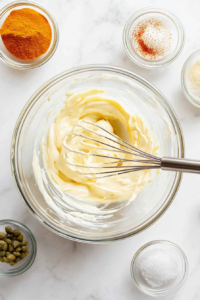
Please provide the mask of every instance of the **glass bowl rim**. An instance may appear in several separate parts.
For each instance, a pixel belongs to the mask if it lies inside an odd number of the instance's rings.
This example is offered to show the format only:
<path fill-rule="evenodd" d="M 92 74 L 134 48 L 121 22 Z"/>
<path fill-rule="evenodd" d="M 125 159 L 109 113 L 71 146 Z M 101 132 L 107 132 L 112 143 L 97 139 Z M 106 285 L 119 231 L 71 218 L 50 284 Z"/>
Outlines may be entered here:
<path fill-rule="evenodd" d="M 185 253 L 180 246 L 179 246 L 173 242 L 166 240 L 154 240 L 145 244 L 138 249 L 133 257 L 131 262 L 130 269 L 131 276 L 134 282 L 137 287 L 141 292 L 150 296 L 157 297 L 168 296 L 176 292 L 184 283 L 187 277 L 189 269 L 189 266 L 187 257 Z M 171 246 L 169 247 L 173 247 L 176 249 L 183 259 L 184 263 L 184 272 L 183 272 L 181 281 L 179 282 L 177 286 L 174 287 L 170 290 L 164 292 L 166 293 L 162 294 L 150 293 L 146 292 L 142 289 L 140 287 L 134 273 L 136 259 L 145 249 L 154 244 L 167 244 Z"/>
<path fill-rule="evenodd" d="M 45 93 L 50 88 L 60 81 L 72 75 L 79 75 L 85 72 L 95 71 L 114 72 L 115 74 L 127 76 L 129 79 L 133 79 L 138 81 L 159 96 L 161 101 L 164 105 L 164 107 L 177 131 L 180 142 L 180 148 L 178 144 L 179 153 L 179 157 L 182 158 L 184 157 L 184 142 L 182 130 L 178 119 L 171 105 L 161 92 L 149 82 L 145 79 L 138 75 L 132 72 L 119 67 L 112 66 L 108 65 L 83 65 L 63 72 L 55 76 L 42 85 L 32 96 L 27 102 L 20 113 L 15 125 L 13 132 L 11 143 L 11 150 L 10 154 L 11 170 L 14 180 L 15 184 L 20 195 L 30 212 L 40 223 L 48 229 L 57 234 L 61 236 L 75 241 L 79 241 L 85 243 L 104 243 L 124 239 L 139 233 L 150 226 L 157 220 L 158 220 L 171 204 L 179 188 L 182 176 L 182 173 L 177 173 L 173 183 L 175 183 L 172 188 L 162 207 L 154 215 L 150 217 L 150 221 L 141 228 L 136 231 L 132 230 L 124 233 L 119 236 L 99 238 L 97 239 L 92 239 L 74 236 L 74 235 L 62 232 L 54 227 L 40 215 L 36 213 L 30 204 L 27 200 L 20 185 L 20 181 L 17 176 L 17 166 L 16 168 L 17 161 L 15 153 L 19 151 L 17 147 L 19 138 L 20 135 L 18 133 L 23 125 L 23 120 L 27 115 L 31 109 L 32 106 L 37 102 L 41 95 Z"/>
<path fill-rule="evenodd" d="M 160 8 L 152 6 L 150 6 L 138 10 L 129 18 L 124 27 L 123 34 L 123 42 L 126 53 L 131 60 L 135 63 L 141 67 L 148 69 L 152 69 L 159 68 L 166 66 L 173 62 L 179 56 L 183 49 L 185 42 L 185 34 L 184 29 L 181 23 L 177 17 L 172 13 L 167 10 Z M 180 45 L 178 48 L 171 57 L 170 59 L 162 63 L 162 62 L 156 65 L 153 64 L 153 60 L 151 65 L 151 61 L 144 62 L 140 62 L 137 58 L 132 55 L 131 51 L 129 51 L 127 39 L 128 32 L 133 22 L 139 17 L 150 12 L 160 13 L 166 16 L 171 19 L 171 20 L 175 25 L 177 29 L 178 34 L 180 41 Z"/>
<path fill-rule="evenodd" d="M 53 43 L 47 51 L 51 50 L 50 51 L 47 56 L 44 57 L 39 63 L 35 62 L 29 61 L 31 63 L 25 64 L 22 59 L 20 63 L 14 61 L 13 59 L 9 58 L 0 50 L 0 58 L 6 65 L 11 67 L 15 69 L 22 70 L 33 69 L 41 66 L 51 59 L 51 58 L 55 53 L 57 49 L 59 41 L 59 30 L 57 22 L 53 15 L 44 7 L 38 3 L 33 1 L 15 1 L 8 4 L 2 8 L 0 10 L 0 20 L 2 16 L 3 15 L 16 7 L 23 6 L 28 6 L 37 8 L 43 12 L 45 17 L 46 14 L 51 21 L 53 25 L 53 28 L 51 25 L 51 28 L 55 35 L 55 39 Z"/>
<path fill-rule="evenodd" d="M 16 276 L 21 274 L 28 270 L 31 267 L 35 260 L 37 252 L 37 243 L 35 238 L 33 234 L 29 228 L 25 225 L 15 220 L 9 219 L 2 219 L 4 220 L 0 220 L 0 225 L 8 224 L 12 226 L 13 225 L 15 225 L 21 228 L 29 237 L 31 242 L 32 248 L 32 254 L 29 259 L 24 262 L 19 268 L 15 268 L 2 271 L 0 266 L 0 277 L 4 277 Z"/>
<path fill-rule="evenodd" d="M 187 87 L 186 80 L 186 69 L 190 61 L 195 55 L 199 53 L 200 55 L 200 49 L 198 49 L 190 54 L 184 63 L 182 68 L 181 75 L 181 84 L 183 92 L 185 96 L 190 102 L 191 103 L 195 106 L 199 108 L 200 108 L 200 101 L 197 100 L 192 96 Z"/>

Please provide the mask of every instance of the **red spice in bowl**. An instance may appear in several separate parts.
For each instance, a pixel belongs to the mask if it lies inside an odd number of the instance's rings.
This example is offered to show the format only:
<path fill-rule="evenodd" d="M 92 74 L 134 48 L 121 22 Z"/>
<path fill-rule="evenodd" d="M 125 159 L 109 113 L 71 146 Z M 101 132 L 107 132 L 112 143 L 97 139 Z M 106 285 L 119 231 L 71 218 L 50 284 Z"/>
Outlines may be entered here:
<path fill-rule="evenodd" d="M 155 60 L 160 59 L 166 56 L 169 51 L 171 47 L 172 37 L 171 31 L 161 20 L 154 18 L 148 18 L 150 19 L 145 19 L 139 22 L 135 27 L 132 34 L 133 45 L 137 53 L 144 58 L 148 60 Z"/>

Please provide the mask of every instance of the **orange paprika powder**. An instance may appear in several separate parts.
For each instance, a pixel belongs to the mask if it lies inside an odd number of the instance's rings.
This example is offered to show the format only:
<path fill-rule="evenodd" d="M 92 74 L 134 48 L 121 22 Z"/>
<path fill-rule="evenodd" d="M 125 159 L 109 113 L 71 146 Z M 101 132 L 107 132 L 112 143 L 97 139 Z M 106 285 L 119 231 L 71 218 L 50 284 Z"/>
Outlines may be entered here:
<path fill-rule="evenodd" d="M 25 9 L 14 10 L 11 12 L 4 22 L 0 30 L 0 34 L 3 42 L 7 50 L 14 56 L 19 59 L 24 60 L 33 60 L 46 53 L 51 43 L 52 37 L 52 32 L 51 27 L 47 19 L 43 15 L 36 11 L 28 8 L 23 8 Z"/>

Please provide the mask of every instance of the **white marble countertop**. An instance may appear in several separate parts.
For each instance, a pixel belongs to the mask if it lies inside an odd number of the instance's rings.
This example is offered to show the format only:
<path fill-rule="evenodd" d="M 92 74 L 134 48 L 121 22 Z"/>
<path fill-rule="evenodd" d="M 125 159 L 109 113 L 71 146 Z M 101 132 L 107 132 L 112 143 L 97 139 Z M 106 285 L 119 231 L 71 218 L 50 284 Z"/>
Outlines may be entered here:
<path fill-rule="evenodd" d="M 137 249 L 145 243 L 154 239 L 165 239 L 175 242 L 184 249 L 189 261 L 189 276 L 184 286 L 173 296 L 163 299 L 190 300 L 200 300 L 200 195 L 199 191 L 200 179 L 198 175 L 184 174 L 181 186 L 173 204 L 162 217 L 156 223 L 141 234 L 123 241 L 105 245 L 88 245 L 66 240 L 50 232 L 35 220 L 25 207 L 16 189 L 10 170 L 10 147 L 12 132 L 19 113 L 29 98 L 41 84 L 60 72 L 78 65 L 97 63 L 109 64 L 122 67 L 137 73 L 147 79 L 162 91 L 174 108 L 181 123 L 185 140 L 186 157 L 200 159 L 200 109 L 196 108 L 186 100 L 181 90 L 180 77 L 181 68 L 188 55 L 200 47 L 199 41 L 200 25 L 200 0 L 169 0 L 165 1 L 155 0 L 114 0 L 37 0 L 43 5 L 53 12 L 58 22 L 60 31 L 60 42 L 56 53 L 48 63 L 38 69 L 27 71 L 18 71 L 10 68 L 0 61 L 0 110 L 1 114 L 0 123 L 0 139 L 1 143 L 0 156 L 0 219 L 8 218 L 17 220 L 28 226 L 32 231 L 36 238 L 38 246 L 38 252 L 35 263 L 27 272 L 17 277 L 9 278 L 0 278 L 0 300 L 57 300 L 145 300 L 150 298 L 142 294 L 134 285 L 131 278 L 129 269 L 131 260 Z M 177 16 L 185 26 L 186 40 L 184 49 L 179 58 L 168 67 L 155 71 L 142 69 L 130 61 L 123 48 L 122 37 L 123 27 L 130 16 L 138 9 L 150 5 L 166 8 Z M 0 8 L 9 3 L 9 0 L 0 0 Z"/>

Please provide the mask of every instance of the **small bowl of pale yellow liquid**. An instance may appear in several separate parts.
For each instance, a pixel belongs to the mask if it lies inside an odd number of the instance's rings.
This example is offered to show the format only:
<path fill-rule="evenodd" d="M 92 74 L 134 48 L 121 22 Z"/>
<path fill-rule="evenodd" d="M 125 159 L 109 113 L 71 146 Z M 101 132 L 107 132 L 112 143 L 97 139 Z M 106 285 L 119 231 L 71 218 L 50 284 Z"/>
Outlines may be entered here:
<path fill-rule="evenodd" d="M 183 66 L 182 71 L 181 77 L 182 87 L 184 93 L 187 99 L 194 105 L 198 107 L 200 107 L 200 50 L 198 50 L 191 54 L 188 58 Z"/>

